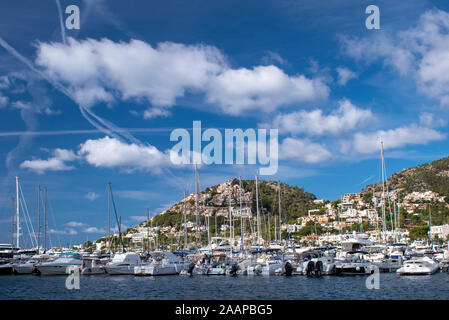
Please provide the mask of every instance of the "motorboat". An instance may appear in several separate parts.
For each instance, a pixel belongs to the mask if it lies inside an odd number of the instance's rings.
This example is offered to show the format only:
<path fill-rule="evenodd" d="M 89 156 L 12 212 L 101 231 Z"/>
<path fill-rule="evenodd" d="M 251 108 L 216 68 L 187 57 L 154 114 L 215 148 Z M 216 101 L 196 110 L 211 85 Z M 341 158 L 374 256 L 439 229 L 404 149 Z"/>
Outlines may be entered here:
<path fill-rule="evenodd" d="M 80 254 L 76 253 L 62 253 L 58 258 L 53 261 L 37 263 L 36 267 L 40 274 L 45 275 L 64 275 L 69 274 L 77 269 L 80 271 L 83 265 L 83 261 Z"/>
<path fill-rule="evenodd" d="M 434 273 L 439 270 L 439 263 L 432 259 L 426 256 L 420 257 L 414 257 L 409 260 L 405 261 L 402 267 L 397 270 L 396 272 L 402 275 L 429 275 Z"/>
<path fill-rule="evenodd" d="M 184 268 L 185 264 L 184 260 L 180 257 L 169 251 L 158 251 L 150 254 L 150 258 L 149 262 L 139 265 L 134 267 L 134 274 L 139 276 L 143 276 L 147 275 L 151 276 L 166 275 L 175 275 L 180 273 Z"/>
<path fill-rule="evenodd" d="M 91 275 L 104 274 L 106 273 L 105 266 L 102 262 L 98 257 L 91 257 L 87 258 L 83 258 L 83 266 L 81 272 L 82 275 Z"/>
<path fill-rule="evenodd" d="M 105 265 L 105 269 L 107 273 L 112 275 L 127 274 L 134 274 L 134 267 L 141 265 L 141 260 L 140 256 L 136 253 L 132 252 L 126 252 L 124 253 L 117 253 L 113 256 L 112 260 Z"/>
<path fill-rule="evenodd" d="M 32 274 L 32 273 L 37 271 L 36 266 L 39 262 L 39 261 L 34 259 L 30 259 L 30 260 L 23 261 L 21 262 L 17 262 L 13 264 L 13 272 L 16 274 Z"/>
<path fill-rule="evenodd" d="M 335 260 L 335 275 L 366 275 L 373 274 L 377 267 L 370 262 L 366 260 L 362 257 L 368 253 L 365 251 L 352 251 L 347 253 L 347 256 L 343 259 Z"/>

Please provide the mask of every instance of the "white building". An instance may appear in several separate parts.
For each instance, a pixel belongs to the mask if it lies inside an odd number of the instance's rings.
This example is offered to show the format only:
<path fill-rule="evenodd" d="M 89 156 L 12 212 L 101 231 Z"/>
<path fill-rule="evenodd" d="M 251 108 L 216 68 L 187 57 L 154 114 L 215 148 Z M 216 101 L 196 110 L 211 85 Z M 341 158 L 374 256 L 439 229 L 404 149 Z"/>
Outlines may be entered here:
<path fill-rule="evenodd" d="M 436 238 L 444 240 L 446 240 L 448 235 L 449 235 L 449 224 L 444 224 L 446 225 L 436 226 L 431 226 L 431 238 L 436 239 Z"/>

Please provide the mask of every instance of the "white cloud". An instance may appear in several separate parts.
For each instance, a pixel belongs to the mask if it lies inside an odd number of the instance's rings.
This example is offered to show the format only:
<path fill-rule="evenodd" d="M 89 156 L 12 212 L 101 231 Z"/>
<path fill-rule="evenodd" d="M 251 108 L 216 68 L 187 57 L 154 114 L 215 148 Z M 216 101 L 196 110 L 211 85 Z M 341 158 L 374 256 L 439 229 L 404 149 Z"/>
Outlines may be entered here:
<path fill-rule="evenodd" d="M 143 115 L 144 119 L 151 119 L 160 117 L 164 118 L 169 116 L 170 115 L 171 115 L 170 111 L 160 108 L 150 108 L 146 110 L 145 110 Z"/>
<path fill-rule="evenodd" d="M 210 76 L 218 73 L 225 67 L 224 56 L 215 47 L 200 45 L 185 45 L 168 42 L 160 43 L 154 48 L 150 45 L 140 40 L 132 40 L 128 43 L 122 42 L 114 42 L 108 39 L 97 40 L 91 39 L 79 41 L 69 37 L 67 46 L 61 43 L 39 43 L 36 63 L 43 68 L 49 76 L 68 85 L 75 95 L 77 102 L 88 107 L 99 101 L 110 102 L 113 98 L 113 92 L 117 91 L 122 99 L 126 100 L 132 98 L 144 98 L 152 104 L 158 106 L 170 106 L 174 104 L 176 98 L 184 95 L 185 90 L 201 90 L 207 83 Z"/>
<path fill-rule="evenodd" d="M 375 119 L 375 117 L 370 109 L 361 109 L 354 105 L 348 99 L 344 99 L 338 102 L 339 108 L 327 115 L 323 115 L 323 111 L 319 109 L 308 111 L 303 110 L 287 114 L 280 114 L 275 118 L 271 127 L 279 129 L 281 133 L 300 134 L 306 134 L 311 136 L 316 135 L 316 136 L 328 134 L 337 135 L 354 129 Z"/>
<path fill-rule="evenodd" d="M 89 200 L 92 201 L 96 200 L 99 196 L 97 193 L 93 192 L 88 192 L 84 197 Z"/>
<path fill-rule="evenodd" d="M 90 233 L 103 234 L 107 232 L 104 229 L 95 227 L 86 227 L 88 228 L 84 228 L 83 231 L 85 233 Z"/>
<path fill-rule="evenodd" d="M 167 155 L 163 153 L 153 146 L 149 145 L 140 146 L 134 143 L 128 144 L 113 138 L 106 137 L 94 140 L 89 139 L 80 145 L 79 155 L 80 155 L 90 164 L 96 167 L 101 167 L 110 168 L 119 167 L 128 170 L 139 170 L 152 171 L 158 173 L 162 167 L 170 164 L 170 161 Z"/>
<path fill-rule="evenodd" d="M 422 112 L 419 117 L 420 124 L 427 127 L 434 128 L 441 127 L 447 124 L 447 120 L 443 118 L 432 113 L 426 112 Z"/>
<path fill-rule="evenodd" d="M 443 140 L 446 136 L 436 130 L 413 124 L 412 125 L 388 130 L 381 130 L 371 133 L 356 133 L 353 138 L 350 148 L 352 152 L 363 154 L 367 154 L 379 152 L 380 148 L 380 141 L 382 138 L 384 145 L 384 149 L 391 149 L 400 148 L 409 145 L 413 145 L 426 144 L 433 141 Z M 343 150 L 344 153 L 348 153 L 349 150 Z"/>
<path fill-rule="evenodd" d="M 354 72 L 345 67 L 337 67 L 336 70 L 338 74 L 338 81 L 337 79 L 338 84 L 343 86 L 347 84 L 348 81 L 352 79 L 357 78 L 357 74 Z"/>
<path fill-rule="evenodd" d="M 24 168 L 29 169 L 36 172 L 40 174 L 44 173 L 46 171 L 62 171 L 71 170 L 75 167 L 66 164 L 66 162 L 71 162 L 79 157 L 71 150 L 63 149 L 58 148 L 52 151 L 53 157 L 45 160 L 41 159 L 26 160 L 20 164 L 20 168 Z"/>
<path fill-rule="evenodd" d="M 204 94 L 208 102 L 217 104 L 223 113 L 237 115 L 249 110 L 271 111 L 283 105 L 327 98 L 330 90 L 321 78 L 310 79 L 302 75 L 289 76 L 282 70 L 272 65 L 266 66 L 256 66 L 251 69 L 232 69 L 226 62 L 225 56 L 215 47 L 202 45 L 187 45 L 169 42 L 159 43 L 155 48 L 142 41 L 116 42 L 106 39 L 99 40 L 89 39 L 79 41 L 69 37 L 67 46 L 61 43 L 39 43 L 36 62 L 50 78 L 66 85 L 77 103 L 87 107 L 99 102 L 111 103 L 117 100 L 128 100 L 147 101 L 155 108 L 147 110 L 144 117 L 167 116 L 167 111 L 160 108 L 173 106 L 178 98 L 184 96 L 186 92 Z"/>
<path fill-rule="evenodd" d="M 238 115 L 250 110 L 269 112 L 274 110 L 281 106 L 295 103 L 299 103 L 327 98 L 329 93 L 329 89 L 321 79 L 308 79 L 303 75 L 289 76 L 276 66 L 258 66 L 251 69 L 242 68 L 235 70 L 227 70 L 212 80 L 207 94 L 209 102 L 218 104 L 222 112 L 233 115 Z"/>
<path fill-rule="evenodd" d="M 279 158 L 282 159 L 293 160 L 298 162 L 315 163 L 329 161 L 332 157 L 332 153 L 323 146 L 317 143 L 311 142 L 310 140 L 306 139 L 285 138 L 280 145 Z"/>
<path fill-rule="evenodd" d="M 350 57 L 370 63 L 377 60 L 381 60 L 386 65 L 390 65 L 397 70 L 402 76 L 411 75 L 415 81 L 420 91 L 433 98 L 442 99 L 449 94 L 449 13 L 438 9 L 433 9 L 425 12 L 421 15 L 416 27 L 394 34 L 388 37 L 382 34 L 377 34 L 372 37 L 362 38 L 363 39 L 342 37 L 343 50 Z"/>
<path fill-rule="evenodd" d="M 5 107 L 8 103 L 8 98 L 0 93 L 0 108 L 1 108 Z"/>
<path fill-rule="evenodd" d="M 79 233 L 76 230 L 72 229 L 59 230 L 53 229 L 51 229 L 47 231 L 49 232 L 47 233 L 51 234 L 66 235 L 76 235 Z"/>
<path fill-rule="evenodd" d="M 71 221 L 67 223 L 64 225 L 71 227 L 82 227 L 86 226 L 86 224 L 81 222 Z"/>

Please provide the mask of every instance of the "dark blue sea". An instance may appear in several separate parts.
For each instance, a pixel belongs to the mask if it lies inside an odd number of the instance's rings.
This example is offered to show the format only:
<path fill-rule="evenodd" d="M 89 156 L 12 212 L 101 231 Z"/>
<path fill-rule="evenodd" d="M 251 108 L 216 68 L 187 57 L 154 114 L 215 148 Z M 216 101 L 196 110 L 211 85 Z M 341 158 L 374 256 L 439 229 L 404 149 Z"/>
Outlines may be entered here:
<path fill-rule="evenodd" d="M 294 276 L 290 277 L 278 276 L 242 276 L 238 277 L 218 276 L 172 276 L 148 277 L 99 275 L 91 276 L 81 276 L 79 289 L 67 290 L 66 285 L 66 276 L 14 275 L 0 276 L 0 299 L 136 299 L 140 300 L 163 299 L 185 299 L 192 300 L 215 299 L 220 300 L 243 299 L 311 299 L 315 300 L 354 299 L 414 299 L 449 299 L 449 273 L 439 273 L 428 276 L 401 276 L 399 279 L 395 273 L 380 273 L 379 289 L 367 289 L 365 284 L 367 276 L 326 276 L 319 278 L 309 278 L 305 276 Z"/>

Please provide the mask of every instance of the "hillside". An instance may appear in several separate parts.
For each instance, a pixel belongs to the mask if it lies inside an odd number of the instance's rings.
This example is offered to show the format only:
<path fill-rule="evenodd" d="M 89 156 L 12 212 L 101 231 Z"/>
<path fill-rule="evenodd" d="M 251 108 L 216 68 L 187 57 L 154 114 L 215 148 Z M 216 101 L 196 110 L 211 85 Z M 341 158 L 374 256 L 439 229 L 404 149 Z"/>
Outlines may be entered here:
<path fill-rule="evenodd" d="M 445 196 L 449 198 L 449 157 L 441 159 L 414 167 L 402 170 L 401 172 L 392 174 L 390 178 L 387 179 L 389 190 L 396 190 L 400 197 L 401 198 L 407 194 L 414 192 L 420 192 L 431 191 L 437 193 L 441 196 Z M 374 185 L 374 187 L 376 192 L 382 192 L 382 183 L 377 183 L 379 184 L 370 185 L 363 189 L 361 193 L 370 193 Z"/>
<path fill-rule="evenodd" d="M 256 216 L 256 195 L 255 180 L 242 180 L 242 192 L 240 192 L 239 180 L 234 178 L 222 184 L 211 186 L 200 192 L 199 201 L 199 214 L 202 215 L 216 216 L 224 218 L 228 216 L 229 212 L 229 206 L 240 208 L 240 194 L 242 194 L 242 207 L 251 208 L 252 215 Z M 283 221 L 291 221 L 301 216 L 305 216 L 308 210 L 318 207 L 313 201 L 317 198 L 314 194 L 306 192 L 301 188 L 281 183 L 281 197 Z M 161 214 L 153 218 L 152 224 L 168 226 L 175 226 L 180 224 L 183 220 L 184 202 L 186 206 L 186 211 L 189 221 L 194 221 L 195 213 L 195 192 L 183 199 Z M 262 216 L 272 215 L 277 215 L 279 211 L 278 196 L 278 183 L 274 181 L 259 181 L 258 185 L 259 189 L 259 209 Z"/>

